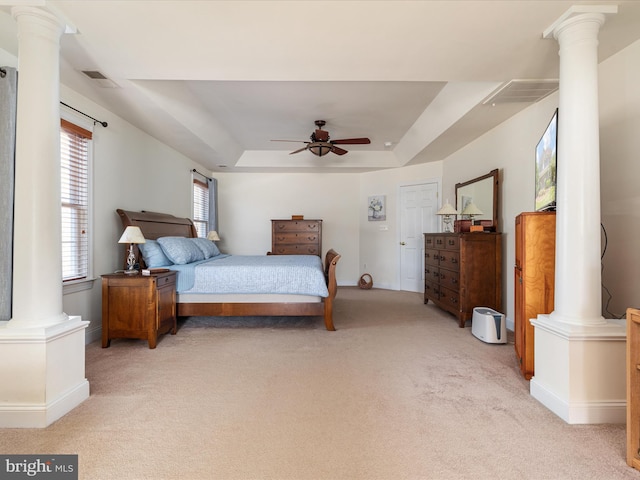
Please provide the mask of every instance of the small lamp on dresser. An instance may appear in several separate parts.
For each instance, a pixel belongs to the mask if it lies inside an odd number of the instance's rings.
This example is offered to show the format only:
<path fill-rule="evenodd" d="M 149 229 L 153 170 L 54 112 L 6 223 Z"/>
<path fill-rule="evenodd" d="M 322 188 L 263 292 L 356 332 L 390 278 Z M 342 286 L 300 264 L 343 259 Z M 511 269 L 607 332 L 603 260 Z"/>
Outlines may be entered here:
<path fill-rule="evenodd" d="M 444 232 L 448 233 L 453 232 L 452 221 L 452 216 L 456 216 L 460 213 L 448 202 L 448 198 L 446 202 L 442 207 L 436 214 L 443 216 Z"/>
<path fill-rule="evenodd" d="M 207 235 L 207 239 L 213 242 L 219 241 L 221 240 L 217 232 L 218 231 L 212 230 L 214 231 L 209 231 Z"/>
<path fill-rule="evenodd" d="M 470 230 L 473 231 L 483 231 L 483 227 L 474 224 L 474 217 L 478 215 L 482 215 L 484 213 L 471 201 L 463 210 L 461 213 L 463 215 L 468 215 L 471 221 L 471 225 Z"/>
<path fill-rule="evenodd" d="M 470 202 L 463 210 L 461 213 L 463 215 L 468 215 L 472 222 L 473 223 L 474 216 L 481 215 L 484 213 L 472 202 Z"/>
<path fill-rule="evenodd" d="M 129 244 L 127 260 L 127 268 L 124 273 L 132 275 L 138 273 L 136 266 L 136 257 L 134 253 L 134 244 L 141 244 L 145 243 L 145 239 L 139 227 L 135 226 L 127 226 L 118 242 L 122 244 Z"/>

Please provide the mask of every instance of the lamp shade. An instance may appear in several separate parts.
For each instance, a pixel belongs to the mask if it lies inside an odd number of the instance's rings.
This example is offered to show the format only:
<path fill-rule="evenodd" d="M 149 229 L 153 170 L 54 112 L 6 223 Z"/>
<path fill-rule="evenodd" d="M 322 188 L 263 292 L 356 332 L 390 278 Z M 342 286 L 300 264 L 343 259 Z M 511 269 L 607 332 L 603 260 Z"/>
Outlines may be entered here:
<path fill-rule="evenodd" d="M 460 213 L 447 201 L 438 212 L 435 213 L 438 215 L 457 215 Z"/>
<path fill-rule="evenodd" d="M 140 244 L 145 243 L 145 239 L 140 228 L 136 226 L 127 226 L 125 230 L 117 243 L 134 244 Z"/>
<path fill-rule="evenodd" d="M 220 238 L 217 232 L 218 231 L 209 231 L 207 235 L 207 239 L 211 241 L 220 241 Z"/>
<path fill-rule="evenodd" d="M 463 209 L 462 214 L 463 215 L 481 215 L 484 213 L 472 202 L 471 202 Z"/>

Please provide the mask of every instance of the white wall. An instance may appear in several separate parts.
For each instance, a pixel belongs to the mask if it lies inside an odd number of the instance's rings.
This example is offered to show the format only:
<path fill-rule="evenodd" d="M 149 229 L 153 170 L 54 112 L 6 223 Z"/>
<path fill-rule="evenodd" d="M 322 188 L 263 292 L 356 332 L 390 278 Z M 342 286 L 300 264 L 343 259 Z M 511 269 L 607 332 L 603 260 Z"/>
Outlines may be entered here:
<path fill-rule="evenodd" d="M 640 82 L 640 40 L 601 64 L 599 71 L 600 145 L 601 165 L 601 220 L 608 242 L 603 260 L 602 283 L 612 296 L 609 304 L 609 294 L 603 289 L 603 309 L 608 307 L 605 318 L 618 318 L 624 315 L 628 307 L 640 307 L 640 192 L 638 179 L 640 175 Z M 604 250 L 605 238 L 603 233 L 602 239 Z"/>
<path fill-rule="evenodd" d="M 332 248 L 342 255 L 336 274 L 339 285 L 355 285 L 359 253 L 359 174 L 277 173 L 215 173 L 214 177 L 218 179 L 219 197 L 219 233 L 222 241 L 217 244 L 223 252 L 233 254 L 262 255 L 271 250 L 271 219 L 290 219 L 292 215 L 302 215 L 307 219 L 323 219 L 323 253 Z"/>
<path fill-rule="evenodd" d="M 93 263 L 95 280 L 92 290 L 63 295 L 63 307 L 66 314 L 81 315 L 83 320 L 92 322 L 87 330 L 89 336 L 95 336 L 95 331 L 101 327 L 101 284 L 100 275 L 122 268 L 125 248 L 117 243 L 122 231 L 121 223 L 115 209 L 160 211 L 184 217 L 191 216 L 191 169 L 202 167 L 89 100 L 64 86 L 61 86 L 61 101 L 102 121 L 108 121 L 108 128 L 96 125 L 94 129 L 93 210 L 94 218 L 92 235 L 95 253 Z"/>
<path fill-rule="evenodd" d="M 358 267 L 356 274 L 358 279 L 364 273 L 368 273 L 372 276 L 374 288 L 399 289 L 400 248 L 399 227 L 399 190 L 401 186 L 440 181 L 443 167 L 442 161 L 424 164 L 361 174 L 358 220 L 360 231 L 359 241 L 360 255 Z M 368 197 L 375 195 L 386 195 L 386 221 L 368 222 Z M 380 230 L 381 225 L 387 226 L 389 230 Z"/>

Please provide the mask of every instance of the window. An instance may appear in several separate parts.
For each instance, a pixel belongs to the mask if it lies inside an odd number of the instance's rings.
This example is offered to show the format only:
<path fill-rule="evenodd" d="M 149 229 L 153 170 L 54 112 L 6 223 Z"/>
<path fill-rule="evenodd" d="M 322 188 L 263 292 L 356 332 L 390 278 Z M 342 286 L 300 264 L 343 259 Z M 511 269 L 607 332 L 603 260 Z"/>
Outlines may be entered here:
<path fill-rule="evenodd" d="M 62 118 L 60 136 L 61 160 L 61 215 L 62 237 L 62 282 L 71 282 L 89 279 L 90 267 L 89 230 L 89 167 L 92 133 L 85 129 Z"/>
<path fill-rule="evenodd" d="M 195 178 L 193 180 L 193 221 L 199 237 L 206 237 L 209 230 L 209 189 L 207 183 Z"/>

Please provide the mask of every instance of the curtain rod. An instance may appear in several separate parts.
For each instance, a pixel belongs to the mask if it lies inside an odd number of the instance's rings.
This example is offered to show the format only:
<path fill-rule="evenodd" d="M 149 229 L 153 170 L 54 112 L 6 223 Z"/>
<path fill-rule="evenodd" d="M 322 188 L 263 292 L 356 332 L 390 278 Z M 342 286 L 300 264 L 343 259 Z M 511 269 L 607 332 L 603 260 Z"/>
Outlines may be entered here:
<path fill-rule="evenodd" d="M 94 125 L 97 123 L 101 124 L 105 129 L 108 125 L 107 121 L 102 121 L 98 120 L 91 116 L 63 102 L 59 103 L 85 116 L 93 120 L 94 121 Z"/>
<path fill-rule="evenodd" d="M 214 179 L 212 178 L 207 176 L 198 171 L 194 168 L 193 170 L 192 168 L 192 172 L 196 173 L 200 175 L 210 181 Z"/>

